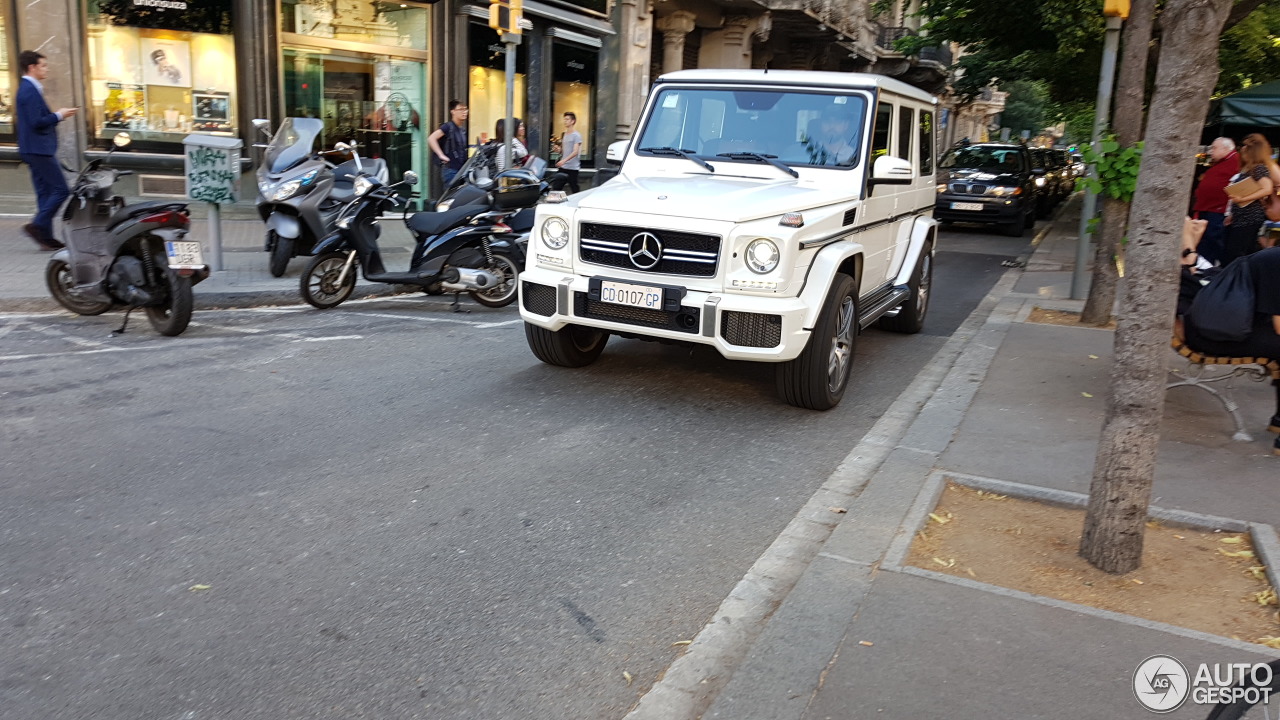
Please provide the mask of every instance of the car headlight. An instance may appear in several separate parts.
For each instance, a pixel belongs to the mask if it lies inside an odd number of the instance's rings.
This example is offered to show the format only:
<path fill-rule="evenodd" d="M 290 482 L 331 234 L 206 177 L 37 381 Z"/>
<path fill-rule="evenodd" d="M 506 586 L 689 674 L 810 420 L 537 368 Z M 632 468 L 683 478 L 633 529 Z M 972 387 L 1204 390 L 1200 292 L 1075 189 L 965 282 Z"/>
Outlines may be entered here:
<path fill-rule="evenodd" d="M 778 265 L 780 258 L 780 253 L 778 247 L 772 240 L 765 238 L 757 238 L 748 244 L 744 256 L 744 261 L 749 269 L 758 274 L 765 274 L 774 270 Z"/>
<path fill-rule="evenodd" d="M 1046 183 L 1046 178 L 1042 177 L 1038 177 L 1034 180 L 1037 187 L 1043 187 Z"/>
<path fill-rule="evenodd" d="M 270 198 L 273 201 L 278 202 L 286 200 L 296 194 L 301 186 L 301 179 L 295 179 L 280 184 L 273 191 Z"/>
<path fill-rule="evenodd" d="M 563 248 L 567 245 L 569 238 L 569 229 L 567 224 L 563 219 L 556 217 L 551 217 L 544 221 L 541 228 L 541 235 L 543 243 L 549 248 L 553 250 L 559 250 Z"/>
<path fill-rule="evenodd" d="M 996 186 L 989 189 L 989 194 L 999 197 L 1016 195 L 1021 193 L 1021 187 L 1010 187 Z"/>
<path fill-rule="evenodd" d="M 374 182 L 366 176 L 361 175 L 356 178 L 353 183 L 353 190 L 356 196 L 359 197 L 364 195 L 370 191 L 374 186 Z"/>
<path fill-rule="evenodd" d="M 947 184 L 943 183 L 936 186 L 936 192 L 941 193 L 947 192 L 948 188 Z"/>

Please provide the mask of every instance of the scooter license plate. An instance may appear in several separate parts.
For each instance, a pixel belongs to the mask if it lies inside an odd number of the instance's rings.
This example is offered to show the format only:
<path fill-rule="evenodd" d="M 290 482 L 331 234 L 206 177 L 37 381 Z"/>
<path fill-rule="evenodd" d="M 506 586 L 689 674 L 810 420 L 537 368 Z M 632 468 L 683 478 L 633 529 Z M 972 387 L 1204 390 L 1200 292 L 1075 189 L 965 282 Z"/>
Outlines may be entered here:
<path fill-rule="evenodd" d="M 196 241 L 166 241 L 166 251 L 168 258 L 168 264 L 170 268 L 190 268 L 197 269 L 204 266 L 200 243 Z"/>

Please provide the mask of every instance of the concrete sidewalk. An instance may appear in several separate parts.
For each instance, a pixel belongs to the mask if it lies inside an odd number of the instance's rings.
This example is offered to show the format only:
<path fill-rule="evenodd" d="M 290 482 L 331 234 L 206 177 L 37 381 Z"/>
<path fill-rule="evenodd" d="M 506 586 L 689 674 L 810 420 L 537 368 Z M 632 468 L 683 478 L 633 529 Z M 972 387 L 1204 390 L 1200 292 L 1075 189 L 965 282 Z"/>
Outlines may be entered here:
<path fill-rule="evenodd" d="M 1059 214 L 1022 269 L 1011 269 L 952 341 L 959 347 L 935 358 L 937 378 L 903 395 L 901 432 L 862 442 L 806 509 L 813 518 L 848 492 L 847 513 L 817 550 L 779 606 L 761 608 L 759 627 L 723 627 L 739 606 L 765 603 L 757 590 L 786 574 L 766 566 L 756 586 L 746 577 L 703 632 L 629 715 L 628 720 L 695 718 L 734 720 L 910 719 L 1104 718 L 1152 716 L 1135 699 L 1131 681 L 1138 664 L 1154 654 L 1174 655 L 1193 671 L 1200 662 L 1256 662 L 1280 656 L 1266 647 L 1111 614 L 899 566 L 901 558 L 932 500 L 928 493 L 947 475 L 973 476 L 1086 493 L 1091 479 L 1111 367 L 1113 331 L 1026 322 L 1032 308 L 1079 310 L 1084 302 L 1067 299 L 1077 240 L 1080 198 L 1073 198 Z M 1240 380 L 1235 394 L 1254 440 L 1232 441 L 1234 424 L 1217 400 L 1195 387 L 1169 391 L 1152 505 L 1264 524 L 1280 518 L 1280 497 L 1272 490 L 1279 470 L 1265 426 L 1275 406 L 1272 387 Z M 1204 718 L 1210 709 L 1188 702 L 1167 717 Z M 740 649 L 722 639 L 736 632 Z"/>
<path fill-rule="evenodd" d="M 284 277 L 274 279 L 268 271 L 268 255 L 264 250 L 265 227 L 259 219 L 246 217 L 243 208 L 237 212 L 225 214 L 221 222 L 222 268 L 195 287 L 196 309 L 302 302 L 299 287 L 301 275 L 309 257 L 293 258 Z M 15 207 L 8 207 L 0 219 L 0 311 L 33 312 L 60 309 L 45 286 L 45 271 L 51 253 L 40 250 L 20 229 L 30 218 Z M 379 242 L 387 266 L 392 269 L 407 268 L 413 245 L 408 229 L 396 219 L 382 222 L 383 232 Z M 201 241 L 206 263 L 213 263 L 211 226 L 205 212 L 195 212 L 198 203 L 194 205 L 190 238 Z M 353 297 L 398 293 L 398 286 L 367 282 L 360 276 Z"/>

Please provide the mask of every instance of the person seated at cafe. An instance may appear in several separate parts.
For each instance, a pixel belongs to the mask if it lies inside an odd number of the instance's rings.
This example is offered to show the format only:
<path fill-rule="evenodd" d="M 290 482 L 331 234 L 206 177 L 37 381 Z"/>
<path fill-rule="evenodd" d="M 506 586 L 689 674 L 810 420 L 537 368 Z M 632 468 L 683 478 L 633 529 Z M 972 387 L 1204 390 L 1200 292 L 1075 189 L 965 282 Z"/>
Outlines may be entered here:
<path fill-rule="evenodd" d="M 1182 323 L 1186 345 L 1193 350 L 1208 356 L 1262 358 L 1280 361 L 1280 247 L 1271 247 L 1249 255 L 1247 260 L 1255 298 L 1255 315 L 1252 330 L 1243 341 L 1218 341 L 1205 338 L 1198 324 L 1212 321 L 1185 316 Z M 1280 434 L 1280 384 L 1274 381 L 1277 397 L 1277 409 L 1271 420 L 1269 429 Z M 1276 440 L 1276 452 L 1280 455 L 1280 436 Z M 1194 254 L 1185 254 L 1184 263 Z"/>

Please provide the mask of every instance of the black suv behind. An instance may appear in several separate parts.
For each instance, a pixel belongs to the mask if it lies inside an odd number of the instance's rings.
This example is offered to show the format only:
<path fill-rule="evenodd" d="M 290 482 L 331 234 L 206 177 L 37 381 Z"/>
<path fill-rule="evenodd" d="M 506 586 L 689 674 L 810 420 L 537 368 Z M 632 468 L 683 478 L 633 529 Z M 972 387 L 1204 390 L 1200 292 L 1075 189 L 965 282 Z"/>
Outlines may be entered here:
<path fill-rule="evenodd" d="M 1045 173 L 1044 168 L 1034 169 L 1031 156 L 1025 146 L 1009 143 L 981 143 L 957 147 L 948 151 L 939 164 L 939 181 L 933 217 L 944 222 L 996 223 L 1004 234 L 1013 237 L 1020 237 L 1026 228 L 1034 227 L 1038 200 L 1035 178 Z"/>

